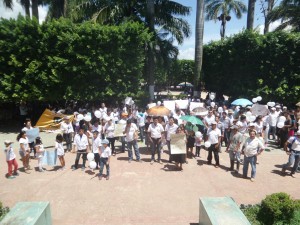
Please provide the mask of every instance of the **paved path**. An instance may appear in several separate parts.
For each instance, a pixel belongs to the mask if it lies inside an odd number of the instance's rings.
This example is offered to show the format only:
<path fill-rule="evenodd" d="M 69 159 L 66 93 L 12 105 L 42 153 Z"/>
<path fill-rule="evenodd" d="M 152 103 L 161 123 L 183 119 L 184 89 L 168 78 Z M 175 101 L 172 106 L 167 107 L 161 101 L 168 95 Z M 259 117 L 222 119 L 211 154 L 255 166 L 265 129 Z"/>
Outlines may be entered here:
<path fill-rule="evenodd" d="M 174 164 L 167 164 L 168 154 L 163 154 L 163 164 L 156 163 L 150 166 L 150 156 L 145 148 L 141 148 L 143 163 L 134 162 L 129 164 L 127 160 L 127 153 L 121 153 L 111 159 L 111 177 L 109 181 L 103 180 L 99 181 L 94 172 L 88 169 L 84 173 L 80 170 L 73 171 L 69 168 L 74 162 L 75 154 L 66 153 L 66 164 L 68 169 L 64 171 L 53 171 L 51 167 L 47 167 L 48 172 L 42 173 L 33 170 L 30 175 L 20 172 L 20 176 L 13 180 L 6 179 L 4 175 L 7 171 L 7 166 L 4 158 L 3 147 L 4 139 L 16 139 L 16 133 L 1 133 L 0 134 L 0 171 L 2 175 L 0 179 L 0 200 L 6 206 L 13 207 L 17 201 L 50 201 L 53 221 L 54 225 L 95 224 L 107 224 L 111 225 L 118 224 L 151 224 L 155 225 L 164 224 L 172 224 L 185 225 L 197 223 L 199 216 L 199 197 L 212 197 L 231 196 L 239 204 L 252 204 L 260 202 L 267 194 L 285 191 L 295 198 L 300 198 L 299 186 L 300 182 L 300 177 L 294 178 L 288 176 L 284 177 L 280 175 L 281 165 L 287 161 L 287 155 L 282 150 L 272 150 L 261 155 L 257 169 L 257 180 L 253 183 L 225 170 L 229 165 L 229 155 L 223 151 L 220 155 L 221 168 L 215 168 L 204 163 L 208 152 L 201 150 L 201 159 L 189 159 L 189 163 L 185 164 L 182 172 L 174 171 Z M 41 133 L 45 146 L 54 146 L 55 134 Z M 37 160 L 31 160 L 31 166 L 37 166 Z M 18 153 L 18 144 L 14 143 L 15 153 Z M 18 161 L 20 166 L 22 162 Z"/>

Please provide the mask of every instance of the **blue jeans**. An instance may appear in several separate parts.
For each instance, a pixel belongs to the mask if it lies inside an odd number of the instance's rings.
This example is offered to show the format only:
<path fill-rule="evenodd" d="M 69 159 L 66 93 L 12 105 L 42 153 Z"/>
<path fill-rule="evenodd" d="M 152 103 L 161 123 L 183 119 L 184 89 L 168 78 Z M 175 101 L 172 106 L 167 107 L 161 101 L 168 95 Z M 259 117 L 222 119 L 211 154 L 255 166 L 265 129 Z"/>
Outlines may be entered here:
<path fill-rule="evenodd" d="M 139 127 L 140 134 L 140 138 L 143 143 L 144 137 L 144 132 L 145 126 L 140 126 L 142 127 Z"/>
<path fill-rule="evenodd" d="M 100 167 L 99 176 L 102 176 L 104 167 L 105 164 L 106 168 L 106 175 L 109 176 L 110 174 L 110 166 L 109 164 L 107 165 L 108 158 L 100 158 Z"/>
<path fill-rule="evenodd" d="M 288 163 L 283 166 L 283 169 L 284 171 L 293 164 L 294 164 L 291 171 L 291 174 L 294 174 L 297 169 L 298 165 L 300 161 L 300 152 L 298 151 L 291 150 L 291 154 L 289 155 L 289 159 Z"/>
<path fill-rule="evenodd" d="M 132 140 L 134 141 L 127 142 L 128 154 L 129 160 L 132 160 L 133 159 L 132 148 L 133 146 L 135 153 L 136 159 L 139 160 L 140 160 L 140 156 L 139 149 L 137 142 L 137 140 Z"/>
<path fill-rule="evenodd" d="M 268 137 L 269 141 L 270 139 L 270 135 L 272 135 L 273 140 L 275 140 L 276 130 L 276 126 L 270 126 L 269 128 Z"/>
<path fill-rule="evenodd" d="M 161 138 L 156 138 L 158 139 L 152 138 L 151 137 L 152 142 L 150 142 L 151 144 L 151 160 L 155 160 L 155 156 L 156 150 L 158 155 L 158 160 L 161 160 Z"/>
<path fill-rule="evenodd" d="M 256 172 L 256 167 L 257 157 L 256 155 L 254 156 L 246 157 L 245 155 L 244 159 L 243 174 L 244 177 L 247 177 L 248 169 L 250 163 L 251 166 L 251 178 L 255 178 Z"/>

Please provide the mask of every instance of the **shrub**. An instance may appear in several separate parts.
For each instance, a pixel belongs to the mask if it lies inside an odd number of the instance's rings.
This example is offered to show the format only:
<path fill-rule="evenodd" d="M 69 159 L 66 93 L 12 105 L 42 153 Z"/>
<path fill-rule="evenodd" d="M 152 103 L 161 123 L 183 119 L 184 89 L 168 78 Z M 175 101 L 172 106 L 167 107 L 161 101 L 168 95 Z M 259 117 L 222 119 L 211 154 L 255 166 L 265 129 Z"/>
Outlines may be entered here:
<path fill-rule="evenodd" d="M 3 207 L 3 205 L 1 201 L 0 204 L 0 222 L 9 211 L 9 208 L 7 207 Z"/>
<path fill-rule="evenodd" d="M 260 209 L 258 215 L 259 220 L 263 222 L 263 224 L 270 225 L 278 223 L 289 224 L 291 220 L 294 216 L 295 211 L 298 207 L 294 200 L 288 195 L 288 194 L 280 192 L 282 193 L 277 193 L 269 195 L 262 201 Z"/>

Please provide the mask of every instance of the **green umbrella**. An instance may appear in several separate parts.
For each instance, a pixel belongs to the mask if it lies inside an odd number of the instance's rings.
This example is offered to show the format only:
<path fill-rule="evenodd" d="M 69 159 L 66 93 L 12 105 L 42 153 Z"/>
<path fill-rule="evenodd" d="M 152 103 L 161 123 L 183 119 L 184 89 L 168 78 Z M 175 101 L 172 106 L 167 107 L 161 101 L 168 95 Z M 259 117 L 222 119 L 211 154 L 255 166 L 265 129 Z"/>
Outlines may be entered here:
<path fill-rule="evenodd" d="M 195 125 L 196 124 L 204 126 L 203 121 L 202 123 L 201 119 L 197 118 L 196 116 L 186 115 L 185 116 L 181 116 L 180 119 L 182 120 L 186 120 L 184 121 L 190 122 Z"/>

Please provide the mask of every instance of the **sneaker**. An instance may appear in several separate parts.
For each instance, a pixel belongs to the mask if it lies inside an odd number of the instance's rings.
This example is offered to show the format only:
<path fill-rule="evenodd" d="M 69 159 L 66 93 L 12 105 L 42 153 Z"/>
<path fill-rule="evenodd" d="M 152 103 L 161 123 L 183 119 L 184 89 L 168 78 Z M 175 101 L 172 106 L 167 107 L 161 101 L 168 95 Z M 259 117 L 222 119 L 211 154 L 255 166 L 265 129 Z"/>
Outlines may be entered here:
<path fill-rule="evenodd" d="M 78 169 L 74 166 L 72 166 L 72 171 L 74 171 Z"/>
<path fill-rule="evenodd" d="M 219 165 L 215 165 L 215 168 L 219 168 Z"/>
<path fill-rule="evenodd" d="M 108 177 L 107 175 L 106 180 L 109 180 L 109 176 Z"/>
<path fill-rule="evenodd" d="M 7 179 L 15 179 L 17 177 L 10 175 L 12 176 L 8 176 Z"/>
<path fill-rule="evenodd" d="M 43 169 L 39 169 L 39 172 L 45 172 L 45 170 Z"/>
<path fill-rule="evenodd" d="M 18 173 L 17 171 L 12 174 L 15 176 L 19 176 L 19 171 Z"/>
<path fill-rule="evenodd" d="M 251 178 L 250 181 L 253 182 L 255 181 L 255 178 Z"/>
<path fill-rule="evenodd" d="M 160 160 L 157 161 L 159 162 L 157 163 L 162 164 L 162 161 Z"/>
<path fill-rule="evenodd" d="M 151 160 L 150 164 L 151 162 L 151 166 L 154 162 L 154 160 Z"/>
<path fill-rule="evenodd" d="M 128 163 L 131 163 L 132 160 L 130 159 L 129 158 Z"/>
<path fill-rule="evenodd" d="M 291 174 L 291 177 L 296 178 L 295 174 Z"/>

